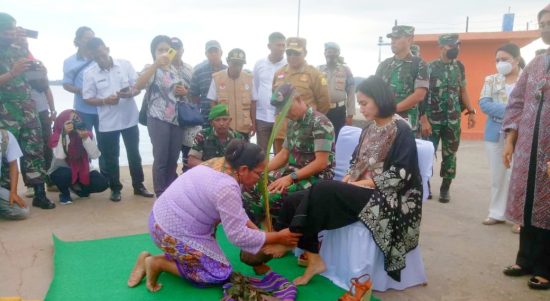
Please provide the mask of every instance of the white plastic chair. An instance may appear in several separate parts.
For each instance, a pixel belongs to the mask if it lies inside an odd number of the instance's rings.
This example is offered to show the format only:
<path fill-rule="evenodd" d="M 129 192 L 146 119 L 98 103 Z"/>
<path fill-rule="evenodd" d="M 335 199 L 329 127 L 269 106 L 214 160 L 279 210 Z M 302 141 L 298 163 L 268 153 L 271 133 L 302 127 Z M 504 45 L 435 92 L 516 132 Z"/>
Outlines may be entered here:
<path fill-rule="evenodd" d="M 362 222 L 357 222 L 348 226 L 334 230 L 323 231 L 322 245 L 319 253 L 327 265 L 327 270 L 323 275 L 339 286 L 347 290 L 350 285 L 350 279 L 366 273 L 370 274 L 373 281 L 373 289 L 377 291 L 385 291 L 389 289 L 402 290 L 412 286 L 423 284 L 427 282 L 424 266 L 419 246 L 406 255 L 406 268 L 401 271 L 401 282 L 396 281 L 389 277 L 384 268 L 384 256 L 374 241 L 370 232 Z M 341 129 L 336 146 L 335 160 L 336 158 L 335 180 L 341 180 L 347 171 L 352 154 L 359 140 L 361 129 L 356 127 L 346 126 Z M 427 182 L 431 176 L 432 171 L 434 147 L 431 142 L 417 140 L 417 145 L 420 171 L 424 188 L 424 202 L 427 198 Z"/>

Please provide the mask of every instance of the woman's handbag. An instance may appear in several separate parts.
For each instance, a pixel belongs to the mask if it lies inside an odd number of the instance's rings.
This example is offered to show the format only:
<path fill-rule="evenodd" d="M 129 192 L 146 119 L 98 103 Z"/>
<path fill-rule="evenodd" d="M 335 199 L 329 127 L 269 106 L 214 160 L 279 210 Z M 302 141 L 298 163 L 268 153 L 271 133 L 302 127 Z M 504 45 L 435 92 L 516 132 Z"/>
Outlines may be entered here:
<path fill-rule="evenodd" d="M 180 127 L 184 127 L 202 125 L 203 123 L 203 118 L 201 114 L 199 105 L 187 102 L 188 101 L 179 101 L 177 104 L 178 123 Z"/>
<path fill-rule="evenodd" d="M 159 90 L 157 85 L 156 82 L 156 71 L 152 82 L 146 90 L 146 92 L 142 100 L 142 104 L 139 113 L 138 122 L 143 125 L 147 127 L 147 118 L 148 104 L 151 96 L 153 92 Z"/>

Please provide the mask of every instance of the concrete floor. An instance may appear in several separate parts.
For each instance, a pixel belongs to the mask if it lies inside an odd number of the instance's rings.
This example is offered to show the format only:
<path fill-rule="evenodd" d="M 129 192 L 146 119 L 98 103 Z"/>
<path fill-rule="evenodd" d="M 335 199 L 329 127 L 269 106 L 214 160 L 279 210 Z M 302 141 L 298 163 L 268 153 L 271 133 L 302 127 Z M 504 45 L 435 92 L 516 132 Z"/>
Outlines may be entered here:
<path fill-rule="evenodd" d="M 483 144 L 478 141 L 467 141 L 462 143 L 458 156 L 458 176 L 451 188 L 452 200 L 449 204 L 441 204 L 435 200 L 428 201 L 424 207 L 420 242 L 428 279 L 428 285 L 408 289 L 404 291 L 392 291 L 374 294 L 385 300 L 446 300 L 550 300 L 550 291 L 540 292 L 530 290 L 526 285 L 528 277 L 513 278 L 505 277 L 500 270 L 514 261 L 518 245 L 518 235 L 511 233 L 509 223 L 486 227 L 480 223 L 486 217 L 490 193 L 488 165 Z M 147 232 L 147 217 L 153 201 L 149 199 L 133 196 L 127 168 L 122 174 L 124 187 L 122 202 L 114 204 L 108 200 L 108 192 L 85 199 L 77 199 L 73 205 L 59 206 L 53 210 L 32 209 L 31 217 L 27 220 L 15 222 L 0 220 L 0 297 L 17 295 L 27 299 L 43 299 L 53 276 L 52 260 L 53 256 L 52 238 L 53 234 L 64 240 L 85 240 Z M 431 182 L 435 192 L 439 190 L 440 178 L 436 175 Z M 146 185 L 152 187 L 150 167 L 146 167 Z M 49 196 L 57 201 L 57 195 L 50 192 Z M 439 175 L 439 166 L 435 167 L 434 174 Z"/>

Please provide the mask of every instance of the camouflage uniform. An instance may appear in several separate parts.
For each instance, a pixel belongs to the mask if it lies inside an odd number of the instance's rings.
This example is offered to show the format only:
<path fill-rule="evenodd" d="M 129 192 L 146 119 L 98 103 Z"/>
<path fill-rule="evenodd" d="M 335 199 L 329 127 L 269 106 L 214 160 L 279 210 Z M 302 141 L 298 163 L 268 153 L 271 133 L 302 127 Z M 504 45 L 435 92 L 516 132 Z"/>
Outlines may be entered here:
<path fill-rule="evenodd" d="M 225 153 L 227 146 L 232 139 L 236 139 L 245 140 L 244 136 L 238 132 L 230 129 L 229 130 L 226 140 L 222 142 L 217 136 L 215 132 L 213 127 L 209 127 L 200 131 L 195 137 L 194 140 L 193 145 L 189 153 L 189 155 L 193 156 L 203 161 L 206 161 L 216 157 L 223 157 Z"/>
<path fill-rule="evenodd" d="M 459 61 L 453 60 L 449 63 L 445 63 L 440 59 L 430 62 L 428 66 L 430 73 L 430 89 L 424 105 L 427 118 L 432 128 L 432 133 L 429 138 L 433 143 L 436 151 L 440 140 L 442 145 L 442 160 L 440 172 L 440 176 L 445 179 L 454 179 L 456 174 L 456 153 L 459 147 L 461 130 L 461 89 L 465 88 L 466 84 L 465 76 L 462 65 Z"/>
<path fill-rule="evenodd" d="M 43 184 L 46 176 L 43 163 L 44 159 L 42 131 L 40 122 L 34 101 L 30 98 L 30 87 L 26 81 L 24 74 L 20 74 L 0 87 L 0 128 L 9 130 L 19 142 L 24 155 L 22 161 L 26 171 L 27 183 L 30 185 L 36 185 Z M 27 56 L 27 52 L 11 46 L 3 46 L 0 50 L 0 74 L 4 74 L 10 71 L 13 64 L 20 59 Z M 8 177 L 2 177 L 1 186 L 9 189 Z M 3 165 L 2 170 L 8 170 L 8 165 Z"/>
<path fill-rule="evenodd" d="M 398 104 L 413 93 L 416 88 L 424 88 L 428 89 L 429 85 L 429 80 L 428 69 L 425 62 L 419 57 L 410 54 L 404 59 L 400 59 L 394 56 L 381 62 L 376 71 L 376 75 L 382 78 L 390 87 L 394 95 L 394 102 Z M 414 132 L 418 133 L 419 113 L 419 107 L 418 105 L 405 112 L 399 112 L 400 115 L 408 120 Z M 408 36 L 414 35 L 414 27 L 408 26 L 394 26 L 391 33 L 387 37 Z"/>
<path fill-rule="evenodd" d="M 290 120 L 288 124 L 287 136 L 283 144 L 283 148 L 288 149 L 289 153 L 288 165 L 278 170 L 270 172 L 269 177 L 269 182 L 290 174 L 304 167 L 310 163 L 315 159 L 315 152 L 330 152 L 328 159 L 329 163 L 325 169 L 316 175 L 298 181 L 290 185 L 284 193 L 274 193 L 269 196 L 272 219 L 275 221 L 283 202 L 281 201 L 287 194 L 307 189 L 320 180 L 325 180 L 332 179 L 334 175 L 334 143 L 335 139 L 333 126 L 326 116 L 316 111 L 309 107 L 303 118 L 297 121 Z M 258 185 L 252 191 L 243 193 L 243 202 L 246 212 L 253 221 L 257 223 L 264 219 L 264 201 L 259 192 Z"/>

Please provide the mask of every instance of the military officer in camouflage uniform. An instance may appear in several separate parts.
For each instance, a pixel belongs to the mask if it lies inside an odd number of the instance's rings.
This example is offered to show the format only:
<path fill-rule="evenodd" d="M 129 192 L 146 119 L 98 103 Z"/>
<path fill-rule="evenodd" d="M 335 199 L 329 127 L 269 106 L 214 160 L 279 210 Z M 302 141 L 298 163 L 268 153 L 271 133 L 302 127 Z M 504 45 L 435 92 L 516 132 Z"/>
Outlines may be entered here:
<path fill-rule="evenodd" d="M 223 157 L 228 144 L 234 139 L 246 140 L 244 136 L 238 132 L 230 128 L 231 119 L 227 105 L 223 104 L 219 104 L 212 107 L 209 114 L 210 127 L 202 130 L 195 136 L 193 144 L 189 153 L 188 162 L 190 168 L 198 165 L 205 161 L 209 160 L 216 157 Z"/>
<path fill-rule="evenodd" d="M 456 153 L 459 147 L 461 130 L 461 113 L 463 109 L 467 109 L 468 121 L 468 129 L 475 126 L 475 111 L 470 102 L 466 87 L 465 73 L 463 64 L 457 60 L 460 45 L 458 34 L 444 34 L 439 37 L 438 41 L 440 49 L 440 58 L 428 64 L 430 75 L 430 87 L 428 95 L 423 106 L 427 118 L 421 121 L 422 133 L 424 137 L 428 136 L 433 143 L 436 151 L 440 140 L 442 145 L 442 160 L 440 174 L 443 179 L 440 191 L 439 202 L 446 203 L 450 201 L 449 187 L 456 174 Z"/>
<path fill-rule="evenodd" d="M 327 80 L 330 94 L 330 109 L 326 115 L 334 126 L 336 138 L 337 140 L 340 129 L 345 125 L 352 125 L 352 121 L 355 110 L 355 82 L 350 68 L 342 62 L 340 55 L 340 49 L 339 45 L 333 42 L 327 42 L 325 45 L 325 51 L 324 53 L 327 64 L 317 67 L 324 75 Z"/>
<path fill-rule="evenodd" d="M 396 104 L 396 110 L 399 115 L 408 120 L 414 132 L 418 134 L 419 112 L 419 105 L 425 98 L 429 85 L 427 65 L 419 56 L 413 56 L 410 49 L 413 41 L 414 33 L 414 26 L 399 25 L 392 28 L 392 32 L 386 36 L 391 39 L 391 48 L 394 56 L 381 62 L 377 69 L 376 74 L 389 84 L 391 89 L 394 94 L 394 101 Z"/>
<path fill-rule="evenodd" d="M 44 209 L 50 209 L 55 208 L 55 204 L 46 197 L 44 183 L 46 176 L 43 163 L 44 158 L 43 147 L 43 141 L 41 127 L 34 101 L 30 97 L 30 87 L 25 78 L 25 72 L 31 68 L 33 63 L 27 57 L 29 52 L 14 45 L 17 38 L 16 21 L 12 16 L 0 12 L 0 128 L 9 130 L 19 142 L 23 151 L 23 165 L 26 170 L 27 183 L 33 186 L 35 193 L 32 205 Z M 9 183 L 3 180 L 0 186 L 9 189 Z M 8 170 L 7 165 L 3 165 L 2 170 Z"/>
<path fill-rule="evenodd" d="M 333 125 L 327 117 L 306 104 L 298 90 L 290 84 L 283 84 L 274 91 L 271 103 L 279 112 L 288 101 L 292 101 L 287 117 L 289 121 L 285 140 L 283 144 L 283 148 L 268 164 L 270 183 L 268 187 L 272 218 L 275 221 L 283 202 L 283 198 L 288 194 L 307 189 L 320 180 L 332 179 L 334 175 L 334 152 L 335 138 Z M 255 191 L 243 193 L 243 200 L 244 206 L 252 221 L 258 223 L 264 220 L 264 202 L 256 187 Z"/>
<path fill-rule="evenodd" d="M 275 72 L 273 83 L 273 90 L 286 83 L 292 84 L 299 92 L 303 101 L 320 113 L 327 114 L 330 108 L 330 99 L 327 81 L 323 74 L 313 66 L 308 64 L 305 58 L 307 54 L 306 43 L 306 39 L 297 37 L 289 37 L 286 41 L 286 54 L 288 64 Z M 274 145 L 275 154 L 282 150 L 282 144 L 286 136 L 286 123 L 282 130 L 277 133 L 276 139 Z"/>

